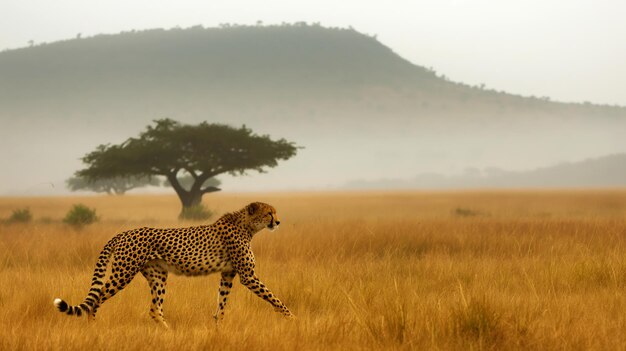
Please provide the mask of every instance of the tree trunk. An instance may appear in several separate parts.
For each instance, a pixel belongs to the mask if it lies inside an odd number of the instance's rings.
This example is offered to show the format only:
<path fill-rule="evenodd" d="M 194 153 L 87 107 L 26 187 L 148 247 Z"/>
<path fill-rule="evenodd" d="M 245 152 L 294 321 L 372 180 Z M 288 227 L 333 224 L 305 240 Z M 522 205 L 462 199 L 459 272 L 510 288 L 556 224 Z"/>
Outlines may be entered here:
<path fill-rule="evenodd" d="M 181 213 L 179 214 L 179 218 L 185 218 L 186 211 L 196 206 L 201 205 L 203 194 L 222 190 L 218 188 L 210 186 L 208 187 L 202 188 L 202 184 L 208 179 L 208 176 L 202 176 L 197 178 L 190 190 L 187 190 L 182 187 L 176 177 L 176 173 L 171 173 L 167 175 L 168 180 L 178 195 L 182 205 Z"/>
<path fill-rule="evenodd" d="M 201 204 L 202 198 L 203 193 L 198 191 L 199 192 L 195 192 L 187 191 L 184 193 L 179 195 L 183 209 L 188 208 L 199 205 Z"/>

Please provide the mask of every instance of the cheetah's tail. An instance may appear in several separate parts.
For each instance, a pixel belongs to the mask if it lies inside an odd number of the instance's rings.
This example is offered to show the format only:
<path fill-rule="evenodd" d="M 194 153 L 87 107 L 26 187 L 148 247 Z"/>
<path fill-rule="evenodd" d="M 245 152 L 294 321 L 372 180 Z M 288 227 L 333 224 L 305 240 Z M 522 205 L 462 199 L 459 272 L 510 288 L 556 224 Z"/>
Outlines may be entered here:
<path fill-rule="evenodd" d="M 109 260 L 115 246 L 117 237 L 115 237 L 106 244 L 100 254 L 94 272 L 90 289 L 87 295 L 82 303 L 74 306 L 70 305 L 65 301 L 59 298 L 55 298 L 53 302 L 54 305 L 59 311 L 68 315 L 73 315 L 80 316 L 84 313 L 89 314 L 93 314 L 93 309 L 99 302 L 101 291 L 101 287 L 105 284 L 101 281 L 105 276 L 106 271 Z"/>

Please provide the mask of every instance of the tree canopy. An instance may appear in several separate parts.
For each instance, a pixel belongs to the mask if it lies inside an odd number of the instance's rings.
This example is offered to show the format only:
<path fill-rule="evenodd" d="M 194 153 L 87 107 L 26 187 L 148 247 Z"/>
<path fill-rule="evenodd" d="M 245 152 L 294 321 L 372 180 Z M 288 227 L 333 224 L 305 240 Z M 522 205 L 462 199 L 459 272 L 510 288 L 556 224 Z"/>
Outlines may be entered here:
<path fill-rule="evenodd" d="M 82 177 L 72 177 L 67 180 L 66 184 L 70 190 L 75 191 L 84 190 L 98 192 L 104 192 L 108 194 L 112 194 L 121 195 L 132 189 L 148 186 L 158 186 L 162 183 L 155 177 L 139 177 L 135 176 L 129 177 L 118 177 L 120 176 L 112 178 L 101 178 L 97 180 L 91 181 Z"/>
<path fill-rule="evenodd" d="M 160 186 L 167 187 L 171 186 L 170 182 L 166 179 L 162 180 L 155 176 L 145 177 L 138 177 L 136 176 L 124 177 L 119 176 L 114 178 L 101 178 L 92 182 L 82 177 L 72 177 L 66 180 L 67 187 L 72 191 L 91 191 L 99 193 L 106 193 L 110 195 L 122 195 L 133 189 L 149 186 Z M 191 189 L 195 180 L 190 174 L 184 174 L 177 177 L 180 184 L 183 188 L 187 190 Z M 218 178 L 209 178 L 204 182 L 203 187 L 208 187 L 210 186 L 217 187 L 222 183 Z"/>
<path fill-rule="evenodd" d="M 195 125 L 182 124 L 171 119 L 161 119 L 156 121 L 137 137 L 129 139 L 118 145 L 101 145 L 81 159 L 88 167 L 76 172 L 76 177 L 82 177 L 92 182 L 119 177 L 141 177 L 164 176 L 180 198 L 184 209 L 201 203 L 202 194 L 221 190 L 208 180 L 220 174 L 243 175 L 249 171 L 266 172 L 268 168 L 276 167 L 279 160 L 287 160 L 295 155 L 299 147 L 285 139 L 273 140 L 267 135 L 258 135 L 244 125 L 238 128 L 223 124 L 212 124 L 205 122 Z M 194 179 L 190 187 L 183 186 L 185 176 Z"/>

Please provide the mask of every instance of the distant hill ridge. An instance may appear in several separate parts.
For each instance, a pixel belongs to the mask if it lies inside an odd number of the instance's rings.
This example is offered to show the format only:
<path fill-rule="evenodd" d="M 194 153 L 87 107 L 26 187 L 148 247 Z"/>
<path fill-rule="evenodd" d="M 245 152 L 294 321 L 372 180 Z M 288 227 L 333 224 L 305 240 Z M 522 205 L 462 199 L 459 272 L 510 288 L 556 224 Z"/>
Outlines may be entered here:
<path fill-rule="evenodd" d="M 577 162 L 569 162 L 527 171 L 507 171 L 496 169 L 489 169 L 482 171 L 475 169 L 467 170 L 464 175 L 449 176 L 433 173 L 418 175 L 411 179 L 385 179 L 370 181 L 354 181 L 347 184 L 346 188 L 361 189 L 392 189 L 447 188 L 575 188 L 598 187 L 626 187 L 626 153 L 588 159 Z"/>

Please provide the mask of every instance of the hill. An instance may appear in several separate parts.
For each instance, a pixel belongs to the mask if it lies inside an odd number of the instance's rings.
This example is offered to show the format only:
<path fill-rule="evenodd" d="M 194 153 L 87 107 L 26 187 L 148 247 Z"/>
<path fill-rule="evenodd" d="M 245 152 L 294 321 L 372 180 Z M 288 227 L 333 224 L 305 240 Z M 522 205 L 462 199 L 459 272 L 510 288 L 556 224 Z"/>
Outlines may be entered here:
<path fill-rule="evenodd" d="M 293 25 L 259 27 L 243 26 L 227 26 L 220 28 L 157 29 L 73 39 L 0 53 L 0 95 L 4 108 L 26 105 L 33 110 L 33 101 L 42 107 L 62 108 L 71 103 L 72 110 L 88 107 L 102 107 L 102 102 L 113 103 L 112 109 L 121 103 L 145 106 L 158 98 L 167 98 L 180 103 L 206 99 L 202 107 L 219 106 L 228 110 L 234 102 L 240 105 L 269 105 L 273 107 L 279 102 L 295 108 L 297 103 L 334 104 L 345 109 L 356 109 L 359 104 L 362 111 L 410 112 L 414 118 L 416 110 L 429 113 L 468 111 L 479 112 L 496 111 L 503 116 L 520 112 L 618 115 L 623 116 L 625 108 L 587 104 L 566 104 L 550 102 L 548 98 L 527 98 L 452 82 L 430 70 L 406 61 L 374 38 L 362 34 L 352 29 L 333 29 L 301 23 Z M 95 115 L 91 113 L 81 116 L 87 118 Z"/>
<path fill-rule="evenodd" d="M 506 171 L 498 169 L 488 169 L 484 170 L 468 169 L 463 175 L 449 176 L 434 173 L 418 175 L 411 179 L 387 179 L 375 181 L 354 181 L 347 184 L 345 188 L 360 189 L 397 189 L 442 188 L 581 188 L 604 187 L 626 187 L 626 154 L 617 154 L 576 162 L 570 162 L 528 171 Z"/>
<path fill-rule="evenodd" d="M 329 88 L 348 89 L 361 85 L 388 85 L 423 81 L 438 82 L 436 76 L 431 72 L 413 65 L 399 57 L 374 39 L 351 30 L 341 29 L 328 29 L 317 26 L 294 25 L 277 27 L 239 27 L 217 28 L 161 29 L 125 32 L 117 35 L 100 35 L 90 38 L 70 40 L 4 52 L 0 57 L 3 79 L 11 89 L 5 92 L 16 96 L 21 94 L 53 96 L 61 91 L 83 94 L 138 90 L 151 91 L 167 90 L 170 94 L 175 91 L 193 92 L 199 90 L 226 90 L 247 88 L 253 91 L 273 89 L 288 91 L 296 88 L 303 91 Z"/>
<path fill-rule="evenodd" d="M 99 144 L 122 141 L 136 134 L 153 119 L 167 117 L 191 123 L 202 121 L 249 125 L 255 131 L 293 140 L 306 147 L 299 157 L 260 179 L 265 187 L 316 187 L 337 184 L 366 175 L 368 179 L 419 173 L 428 170 L 445 171 L 468 167 L 528 168 L 562 161 L 626 151 L 626 107 L 557 103 L 545 98 L 523 97 L 453 82 L 431 70 L 405 60 L 376 39 L 351 29 L 326 28 L 303 23 L 281 26 L 224 26 L 220 28 L 156 29 L 74 39 L 0 52 L 0 155 L 7 169 L 16 170 L 0 176 L 0 192 L 21 192 L 43 182 L 60 182 L 81 166 L 77 159 Z M 238 188 L 255 187 L 258 181 L 245 179 L 234 182 Z M 307 171 L 311 167 L 327 171 L 317 175 Z M 528 157 L 510 157 L 522 153 Z"/>

